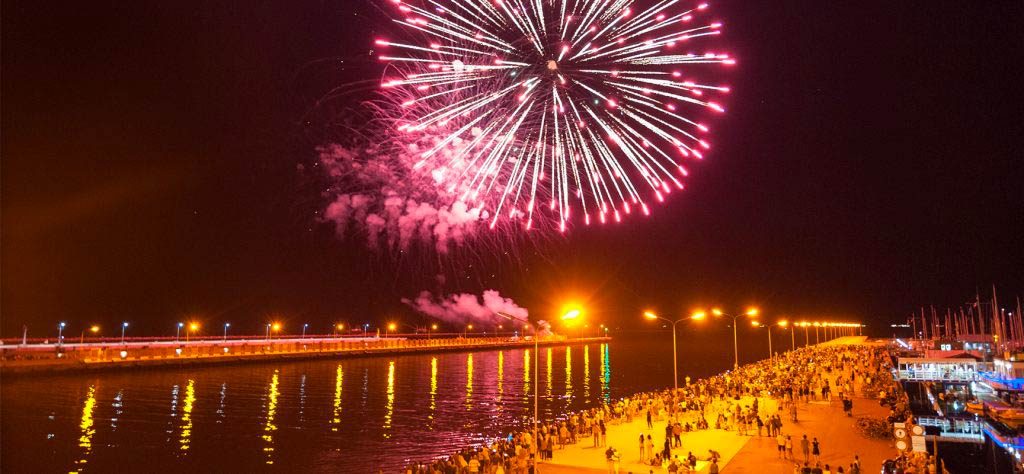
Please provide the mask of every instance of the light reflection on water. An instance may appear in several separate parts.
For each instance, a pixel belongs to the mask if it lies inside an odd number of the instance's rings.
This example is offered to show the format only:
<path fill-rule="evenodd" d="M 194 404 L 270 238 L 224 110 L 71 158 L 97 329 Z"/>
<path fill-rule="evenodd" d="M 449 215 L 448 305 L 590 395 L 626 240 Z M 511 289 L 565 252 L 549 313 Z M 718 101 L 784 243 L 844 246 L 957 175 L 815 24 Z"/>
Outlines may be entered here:
<path fill-rule="evenodd" d="M 387 358 L 342 359 L 98 373 L 12 379 L 0 384 L 3 437 L 0 472 L 78 471 L 85 467 L 98 472 L 137 470 L 153 467 L 227 472 L 279 470 L 353 472 L 397 472 L 407 459 L 426 459 L 506 433 L 517 423 L 525 423 L 533 412 L 533 348 L 482 352 L 409 355 Z M 647 341 L 632 345 L 621 343 L 542 349 L 541 418 L 597 404 L 601 400 L 662 386 L 671 380 L 671 366 L 654 361 Z M 621 374 L 613 372 L 610 345 L 616 345 L 616 363 L 636 369 Z M 590 370 L 591 350 L 598 351 L 599 370 Z"/>

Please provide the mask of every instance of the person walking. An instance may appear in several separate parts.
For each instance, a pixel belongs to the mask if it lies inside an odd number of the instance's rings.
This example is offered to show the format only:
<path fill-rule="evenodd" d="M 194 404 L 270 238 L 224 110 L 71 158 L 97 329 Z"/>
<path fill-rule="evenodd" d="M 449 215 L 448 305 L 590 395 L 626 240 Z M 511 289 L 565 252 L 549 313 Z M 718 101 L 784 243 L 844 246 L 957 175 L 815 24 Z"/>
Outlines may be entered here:
<path fill-rule="evenodd" d="M 779 433 L 776 439 L 778 447 L 778 457 L 785 459 L 786 457 L 785 448 L 786 442 L 786 438 L 783 434 Z"/>
<path fill-rule="evenodd" d="M 785 445 L 788 460 L 795 460 L 793 449 L 793 445 L 792 440 L 790 435 L 786 435 L 786 443 Z"/>
<path fill-rule="evenodd" d="M 810 459 L 810 443 L 805 433 L 800 441 L 800 446 L 803 456 L 805 464 L 809 463 Z"/>

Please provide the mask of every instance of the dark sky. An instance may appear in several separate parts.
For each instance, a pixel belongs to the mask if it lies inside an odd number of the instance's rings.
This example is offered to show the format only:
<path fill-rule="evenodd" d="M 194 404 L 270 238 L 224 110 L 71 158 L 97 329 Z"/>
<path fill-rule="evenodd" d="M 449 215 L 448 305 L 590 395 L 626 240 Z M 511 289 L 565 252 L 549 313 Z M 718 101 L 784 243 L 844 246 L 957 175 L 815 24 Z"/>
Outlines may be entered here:
<path fill-rule="evenodd" d="M 340 132 L 333 124 L 344 119 L 344 99 L 317 105 L 334 85 L 379 77 L 379 66 L 368 53 L 375 33 L 392 27 L 371 0 L 273 2 L 2 2 L 2 335 L 17 336 L 23 323 L 39 336 L 64 318 L 74 325 L 131 320 L 139 333 L 170 333 L 175 321 L 191 316 L 212 324 L 229 319 L 242 331 L 253 331 L 270 317 L 325 326 L 334 320 L 371 321 L 397 315 L 413 320 L 398 300 L 422 289 L 475 291 L 493 287 L 540 314 L 570 294 L 589 302 L 594 319 L 631 325 L 647 305 L 669 313 L 712 302 L 735 308 L 756 302 L 770 315 L 841 315 L 875 324 L 900 319 L 921 304 L 956 305 L 995 283 L 1006 297 L 1024 291 L 1024 124 L 1019 61 L 1024 55 L 1020 32 L 1024 1 L 720 1 L 711 6 L 726 26 L 723 40 L 739 61 L 729 81 L 733 91 L 727 115 L 713 127 L 714 153 L 691 174 L 687 190 L 657 209 L 653 219 L 521 247 L 517 257 L 464 257 L 439 262 L 462 277 L 438 286 L 431 265 L 374 257 L 359 242 L 340 242 L 313 214 L 323 203 L 315 183 L 297 167 L 314 162 L 313 145 Z"/>

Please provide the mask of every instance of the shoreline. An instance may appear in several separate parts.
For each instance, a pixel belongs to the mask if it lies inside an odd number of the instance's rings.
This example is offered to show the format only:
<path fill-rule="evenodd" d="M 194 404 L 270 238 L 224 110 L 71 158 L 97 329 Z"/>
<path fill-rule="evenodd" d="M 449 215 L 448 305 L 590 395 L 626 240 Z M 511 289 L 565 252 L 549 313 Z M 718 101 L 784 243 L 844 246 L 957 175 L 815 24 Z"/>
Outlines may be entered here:
<path fill-rule="evenodd" d="M 507 434 L 430 460 L 409 460 L 402 472 L 406 474 L 445 472 L 452 466 L 456 472 L 467 472 L 468 462 L 479 463 L 479 473 L 533 473 L 538 444 L 545 454 L 536 465 L 537 472 L 558 474 L 581 472 L 645 473 L 649 472 L 709 472 L 713 457 L 719 471 L 756 473 L 793 472 L 794 459 L 779 456 L 783 465 L 777 470 L 764 464 L 776 460 L 776 437 L 763 437 L 754 421 L 762 418 L 767 431 L 768 420 L 781 416 L 778 429 L 798 440 L 797 431 L 811 428 L 829 436 L 824 449 L 830 451 L 823 459 L 833 462 L 833 469 L 860 456 L 866 464 L 863 469 L 873 469 L 872 464 L 897 454 L 891 442 L 864 437 L 853 428 L 856 419 L 884 417 L 886 409 L 863 395 L 869 382 L 848 375 L 846 398 L 854 400 L 855 407 L 847 414 L 839 401 L 837 380 L 852 372 L 879 383 L 895 383 L 883 371 L 864 360 L 847 358 L 846 354 L 879 352 L 863 337 L 847 337 L 781 354 L 775 359 L 758 361 L 708 377 L 691 381 L 674 396 L 671 388 L 627 396 L 597 408 L 565 413 L 541 423 L 540 442 L 532 441 L 532 423 L 511 425 Z M 680 451 L 668 450 L 680 463 L 693 454 L 692 466 L 680 466 L 677 471 L 668 470 L 668 462 L 658 465 L 639 462 L 636 433 L 654 435 L 654 448 L 661 452 L 664 428 L 672 428 L 674 422 L 686 427 L 680 434 Z M 771 371 L 789 374 L 806 385 L 813 383 L 834 384 L 829 401 L 823 392 L 820 402 L 814 394 L 798 395 L 794 388 L 798 384 Z M 606 461 L 607 447 L 615 447 L 619 461 Z M 592 431 L 600 422 L 603 433 L 591 443 Z M 644 413 L 653 410 L 653 425 L 645 424 Z M 825 365 L 799 364 L 800 358 L 809 358 Z M 564 427 L 568 421 L 570 440 L 563 445 Z M 696 421 L 705 417 L 710 426 L 696 428 Z M 798 422 L 790 419 L 790 410 L 800 413 Z M 836 437 L 847 438 L 836 444 Z"/>

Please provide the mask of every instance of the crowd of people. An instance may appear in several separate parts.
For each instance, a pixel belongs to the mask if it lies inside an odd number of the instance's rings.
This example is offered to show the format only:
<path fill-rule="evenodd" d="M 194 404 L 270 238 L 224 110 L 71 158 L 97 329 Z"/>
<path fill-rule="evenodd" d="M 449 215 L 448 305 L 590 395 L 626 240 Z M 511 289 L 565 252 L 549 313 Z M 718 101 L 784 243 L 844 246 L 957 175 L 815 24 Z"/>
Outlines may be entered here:
<path fill-rule="evenodd" d="M 891 364 L 883 349 L 865 346 L 815 346 L 796 350 L 705 379 L 692 381 L 687 376 L 685 385 L 677 389 L 641 393 L 540 424 L 535 440 L 530 426 L 483 446 L 468 448 L 445 458 L 411 466 L 405 471 L 410 474 L 532 474 L 534 462 L 548 460 L 567 445 L 589 441 L 607 460 L 609 473 L 619 473 L 623 456 L 631 456 L 654 472 L 689 472 L 697 469 L 699 461 L 707 464 L 709 474 L 717 474 L 721 454 L 712 449 L 705 453 L 683 452 L 682 434 L 693 431 L 713 429 L 735 431 L 738 435 L 774 437 L 778 444 L 778 457 L 794 463 L 796 473 L 861 473 L 860 461 L 855 457 L 843 466 L 821 464 L 822 443 L 816 437 L 804 435 L 797 437 L 784 425 L 798 421 L 797 404 L 838 399 L 848 414 L 852 409 L 852 396 L 855 387 L 876 389 L 880 381 L 893 380 L 887 375 Z M 605 445 L 608 426 L 632 422 L 637 419 L 644 420 L 648 429 L 664 428 L 664 435 L 640 434 L 633 447 Z M 765 413 L 759 400 L 775 399 L 776 413 Z M 800 454 L 794 456 L 794 443 Z"/>

